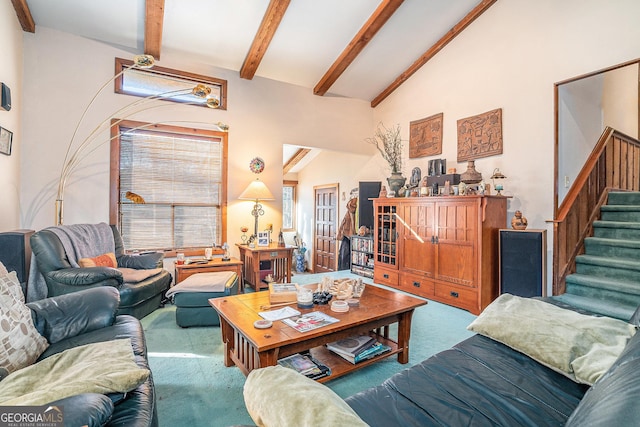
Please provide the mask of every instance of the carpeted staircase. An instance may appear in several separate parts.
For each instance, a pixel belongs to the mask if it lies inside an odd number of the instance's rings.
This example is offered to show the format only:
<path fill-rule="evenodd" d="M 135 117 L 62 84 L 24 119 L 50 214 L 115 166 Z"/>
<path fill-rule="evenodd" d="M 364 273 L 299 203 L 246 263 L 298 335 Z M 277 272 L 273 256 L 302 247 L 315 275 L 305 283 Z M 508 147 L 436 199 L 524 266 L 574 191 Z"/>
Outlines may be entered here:
<path fill-rule="evenodd" d="M 558 296 L 554 297 L 571 305 L 608 316 L 628 320 L 640 304 L 640 192 L 610 192 L 608 198 L 608 204 L 601 207 L 601 219 L 593 223 L 593 237 L 585 238 L 585 254 L 576 257 L 576 272 L 566 277 L 566 293 Z"/>

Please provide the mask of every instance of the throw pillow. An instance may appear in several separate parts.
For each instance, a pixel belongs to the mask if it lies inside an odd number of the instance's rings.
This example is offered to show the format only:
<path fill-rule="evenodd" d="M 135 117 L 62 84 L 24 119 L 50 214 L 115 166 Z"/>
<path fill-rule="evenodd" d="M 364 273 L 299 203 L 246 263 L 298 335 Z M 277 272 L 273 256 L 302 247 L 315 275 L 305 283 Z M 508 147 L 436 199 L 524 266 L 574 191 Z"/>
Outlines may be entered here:
<path fill-rule="evenodd" d="M 8 271 L 2 262 L 0 262 L 0 275 L 4 274 L 8 274 Z"/>
<path fill-rule="evenodd" d="M 578 313 L 535 299 L 519 297 L 504 293 L 492 303 L 469 325 L 468 329 L 502 343 L 522 353 L 577 382 L 592 385 L 611 367 L 636 331 L 634 325 L 612 318 L 591 316 Z"/>
<path fill-rule="evenodd" d="M 117 263 L 115 255 L 112 251 L 92 258 L 82 258 L 78 260 L 78 265 L 83 268 L 92 267 L 110 267 L 114 268 L 117 267 Z"/>
<path fill-rule="evenodd" d="M 318 426 L 331 427 L 367 426 L 351 408 L 348 404 L 329 388 L 291 369 L 280 366 L 272 366 L 251 371 L 246 380 L 243 391 L 246 408 L 256 425 L 264 427 L 314 427 Z"/>
<path fill-rule="evenodd" d="M 21 286 L 17 277 L 17 273 L 14 271 L 4 273 L 0 272 L 0 278 L 4 279 L 4 284 L 2 288 L 9 294 L 18 301 L 24 303 L 25 301 L 25 297 Z M 18 286 L 14 285 L 18 282 Z"/>
<path fill-rule="evenodd" d="M 33 323 L 30 309 L 25 305 L 21 287 L 15 272 L 0 275 L 0 380 L 11 373 L 34 363 L 37 359 L 47 348 L 49 344 L 46 339 L 39 334 Z"/>

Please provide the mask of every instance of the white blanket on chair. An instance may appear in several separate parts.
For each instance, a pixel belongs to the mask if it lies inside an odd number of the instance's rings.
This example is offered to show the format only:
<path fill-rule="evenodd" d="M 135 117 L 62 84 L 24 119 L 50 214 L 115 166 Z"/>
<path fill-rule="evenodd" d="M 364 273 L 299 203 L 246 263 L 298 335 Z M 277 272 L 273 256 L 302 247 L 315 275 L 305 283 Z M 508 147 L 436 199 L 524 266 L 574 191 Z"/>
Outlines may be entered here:
<path fill-rule="evenodd" d="M 74 268 L 78 268 L 79 266 L 77 261 L 82 258 L 90 258 L 111 252 L 115 252 L 115 245 L 112 231 L 109 225 L 105 223 L 97 224 L 78 224 L 66 226 L 51 227 L 47 229 L 55 233 L 61 241 L 70 263 Z"/>
<path fill-rule="evenodd" d="M 226 283 L 237 274 L 234 272 L 222 271 L 220 272 L 213 272 L 193 274 L 183 281 L 169 289 L 166 294 L 166 298 L 181 292 L 224 292 Z"/>

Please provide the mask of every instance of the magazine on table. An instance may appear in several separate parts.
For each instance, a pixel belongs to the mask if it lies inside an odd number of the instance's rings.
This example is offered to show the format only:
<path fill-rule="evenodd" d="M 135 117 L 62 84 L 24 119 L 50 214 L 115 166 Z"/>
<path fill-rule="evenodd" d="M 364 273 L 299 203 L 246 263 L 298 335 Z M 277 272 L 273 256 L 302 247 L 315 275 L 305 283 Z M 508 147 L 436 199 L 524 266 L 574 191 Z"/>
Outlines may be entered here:
<path fill-rule="evenodd" d="M 355 335 L 347 338 L 326 344 L 327 348 L 333 351 L 340 352 L 354 357 L 363 351 L 371 347 L 376 342 L 375 338 L 368 335 Z"/>
<path fill-rule="evenodd" d="M 299 316 L 295 316 L 282 320 L 287 325 L 301 332 L 306 332 L 340 321 L 338 319 L 318 311 L 313 311 L 315 312 L 306 313 Z"/>
<path fill-rule="evenodd" d="M 365 360 L 367 360 L 391 350 L 391 347 L 376 341 L 375 343 L 368 348 L 358 354 L 354 356 L 350 354 L 341 352 L 331 348 L 328 345 L 327 348 L 351 363 L 356 364 Z"/>
<path fill-rule="evenodd" d="M 279 365 L 292 369 L 306 376 L 311 379 L 318 379 L 331 375 L 331 369 L 319 362 L 315 358 L 311 357 L 310 353 L 308 352 L 298 353 L 278 360 Z"/>
<path fill-rule="evenodd" d="M 280 309 L 260 312 L 258 314 L 264 319 L 272 321 L 280 320 L 286 318 L 299 315 L 301 314 L 301 312 L 292 308 L 292 307 L 287 306 Z"/>

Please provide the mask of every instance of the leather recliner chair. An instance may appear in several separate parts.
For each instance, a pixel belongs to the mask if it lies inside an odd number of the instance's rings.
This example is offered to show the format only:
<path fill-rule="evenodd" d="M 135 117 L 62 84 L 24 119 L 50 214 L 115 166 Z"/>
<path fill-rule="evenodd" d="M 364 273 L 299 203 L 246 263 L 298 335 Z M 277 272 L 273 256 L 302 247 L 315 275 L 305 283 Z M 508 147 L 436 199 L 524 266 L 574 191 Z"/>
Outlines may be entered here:
<path fill-rule="evenodd" d="M 44 229 L 33 234 L 30 239 L 31 249 L 36 259 L 37 268 L 43 276 L 47 286 L 49 297 L 56 296 L 98 286 L 112 286 L 118 289 L 120 296 L 120 305 L 117 314 L 130 314 L 140 319 L 158 308 L 163 300 L 172 280 L 171 275 L 165 269 L 155 275 L 134 283 L 125 282 L 121 271 L 115 268 L 105 267 L 97 267 L 75 268 L 71 265 L 64 247 L 59 237 L 52 230 Z M 124 245 L 120 234 L 116 227 L 112 225 L 111 229 L 113 234 L 116 260 L 119 268 L 150 269 L 162 267 L 163 253 L 154 253 L 139 255 L 125 255 Z"/>

